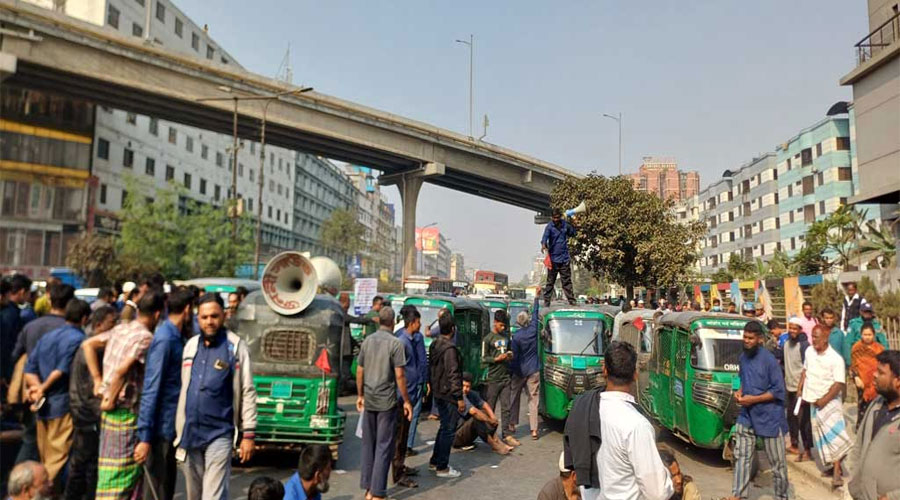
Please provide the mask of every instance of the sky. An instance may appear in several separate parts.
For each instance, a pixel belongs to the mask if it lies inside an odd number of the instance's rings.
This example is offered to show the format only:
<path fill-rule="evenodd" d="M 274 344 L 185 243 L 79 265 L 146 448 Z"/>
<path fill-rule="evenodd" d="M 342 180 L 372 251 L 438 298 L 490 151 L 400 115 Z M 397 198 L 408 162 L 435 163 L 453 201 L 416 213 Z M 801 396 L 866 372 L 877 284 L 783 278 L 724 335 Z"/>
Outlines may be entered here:
<path fill-rule="evenodd" d="M 623 172 L 635 172 L 645 155 L 674 156 L 682 169 L 699 171 L 702 188 L 761 153 L 769 151 L 823 117 L 833 102 L 852 99 L 850 87 L 840 87 L 838 80 L 855 66 L 853 45 L 867 33 L 866 3 L 862 0 L 648 1 L 605 0 L 558 2 L 532 1 L 372 1 L 175 0 L 177 6 L 200 25 L 208 24 L 212 37 L 248 70 L 274 77 L 290 43 L 294 83 L 313 86 L 316 91 L 463 133 L 468 132 L 468 47 L 454 41 L 475 36 L 475 123 L 479 136 L 484 113 L 490 120 L 486 140 L 583 173 L 616 174 L 618 167 L 618 128 L 604 113 L 623 114 Z M 505 272 L 515 281 L 530 269 L 532 258 L 539 253 L 542 227 L 534 225 L 533 212 L 426 184 L 418 200 L 417 225 L 437 223 L 452 249 L 464 254 L 466 266 Z M 401 205 L 396 186 L 384 188 L 388 201 Z"/>

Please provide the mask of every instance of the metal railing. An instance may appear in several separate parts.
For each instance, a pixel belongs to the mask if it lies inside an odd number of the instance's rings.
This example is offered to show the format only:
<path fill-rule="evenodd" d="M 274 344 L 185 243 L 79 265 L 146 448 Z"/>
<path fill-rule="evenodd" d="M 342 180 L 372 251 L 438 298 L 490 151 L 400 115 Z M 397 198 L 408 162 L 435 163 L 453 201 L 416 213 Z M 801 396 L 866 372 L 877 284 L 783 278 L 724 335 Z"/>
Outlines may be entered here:
<path fill-rule="evenodd" d="M 888 19 L 882 24 L 859 42 L 855 46 L 857 50 L 857 65 L 862 64 L 871 59 L 883 49 L 891 45 L 900 38 L 900 11 Z"/>

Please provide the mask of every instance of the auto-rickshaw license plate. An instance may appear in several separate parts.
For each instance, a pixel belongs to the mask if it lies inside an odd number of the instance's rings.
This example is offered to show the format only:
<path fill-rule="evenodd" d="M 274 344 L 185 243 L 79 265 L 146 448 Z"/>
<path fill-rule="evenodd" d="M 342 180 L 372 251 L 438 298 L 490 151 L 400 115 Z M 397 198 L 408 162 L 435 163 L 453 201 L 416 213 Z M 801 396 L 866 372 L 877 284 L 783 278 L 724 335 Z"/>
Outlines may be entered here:
<path fill-rule="evenodd" d="M 329 424 L 329 420 L 328 417 L 320 415 L 314 415 L 310 417 L 310 427 L 319 429 L 323 428 L 327 428 Z"/>
<path fill-rule="evenodd" d="M 271 393 L 271 397 L 276 398 L 290 398 L 292 394 L 292 381 L 275 381 L 272 385 Z"/>

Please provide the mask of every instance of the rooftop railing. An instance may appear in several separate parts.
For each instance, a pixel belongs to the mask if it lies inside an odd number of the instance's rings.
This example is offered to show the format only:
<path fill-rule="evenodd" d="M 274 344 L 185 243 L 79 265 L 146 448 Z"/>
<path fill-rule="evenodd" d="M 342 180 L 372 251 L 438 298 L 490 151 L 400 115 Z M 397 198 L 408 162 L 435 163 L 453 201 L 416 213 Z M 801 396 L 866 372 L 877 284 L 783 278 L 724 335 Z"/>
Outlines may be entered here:
<path fill-rule="evenodd" d="M 888 19 L 859 42 L 855 46 L 857 50 L 857 61 L 858 65 L 862 64 L 871 59 L 882 50 L 896 42 L 900 37 L 900 11 Z"/>

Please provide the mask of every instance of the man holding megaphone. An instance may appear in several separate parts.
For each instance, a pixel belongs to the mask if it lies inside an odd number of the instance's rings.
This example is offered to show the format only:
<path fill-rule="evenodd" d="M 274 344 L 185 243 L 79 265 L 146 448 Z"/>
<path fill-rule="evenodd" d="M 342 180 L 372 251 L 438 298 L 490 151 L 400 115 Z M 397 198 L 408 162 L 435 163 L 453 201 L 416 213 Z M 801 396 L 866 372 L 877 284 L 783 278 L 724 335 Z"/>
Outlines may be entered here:
<path fill-rule="evenodd" d="M 542 249 L 550 261 L 546 283 L 543 291 L 544 305 L 549 306 L 553 295 L 557 274 L 561 277 L 563 290 L 569 303 L 576 304 L 572 283 L 570 259 L 567 242 L 568 237 L 574 237 L 576 233 L 574 226 L 562 218 L 562 211 L 554 207 L 551 217 L 551 222 L 547 224 L 541 240 Z M 566 211 L 566 216 L 570 217 L 585 211 L 585 205 L 583 201 L 578 207 Z"/>

